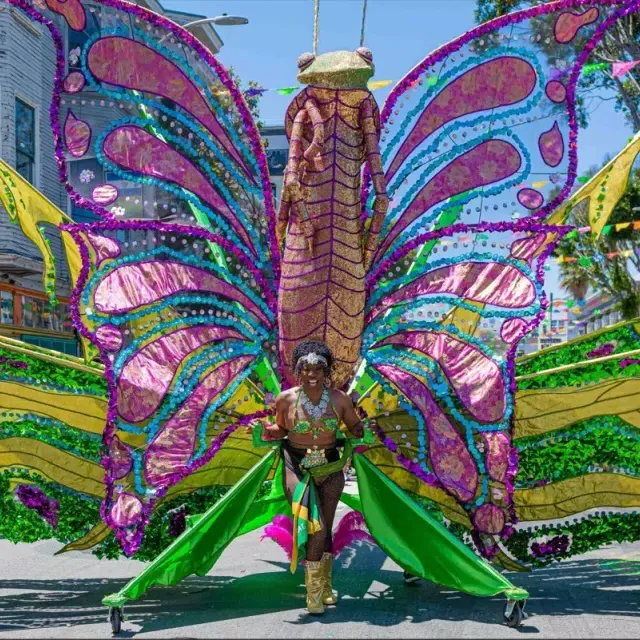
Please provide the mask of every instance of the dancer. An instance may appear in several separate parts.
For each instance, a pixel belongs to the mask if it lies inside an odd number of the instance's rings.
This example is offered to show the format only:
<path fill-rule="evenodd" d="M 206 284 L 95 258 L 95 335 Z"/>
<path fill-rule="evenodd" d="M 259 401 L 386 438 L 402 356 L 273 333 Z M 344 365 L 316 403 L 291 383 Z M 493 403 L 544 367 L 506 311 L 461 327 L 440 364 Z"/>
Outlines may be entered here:
<path fill-rule="evenodd" d="M 264 440 L 286 439 L 282 445 L 285 491 L 294 516 L 294 540 L 291 567 L 293 572 L 298 560 L 305 560 L 305 583 L 307 591 L 307 610 L 313 614 L 323 614 L 325 605 L 336 605 L 337 595 L 332 592 L 332 532 L 335 513 L 345 484 L 344 469 L 349 457 L 341 457 L 338 450 L 337 432 L 345 427 L 353 437 L 362 438 L 364 434 L 364 424 L 346 393 L 332 388 L 331 379 L 335 356 L 324 342 L 309 340 L 297 344 L 292 353 L 292 366 L 299 385 L 281 393 L 275 401 L 276 424 L 265 429 Z"/>

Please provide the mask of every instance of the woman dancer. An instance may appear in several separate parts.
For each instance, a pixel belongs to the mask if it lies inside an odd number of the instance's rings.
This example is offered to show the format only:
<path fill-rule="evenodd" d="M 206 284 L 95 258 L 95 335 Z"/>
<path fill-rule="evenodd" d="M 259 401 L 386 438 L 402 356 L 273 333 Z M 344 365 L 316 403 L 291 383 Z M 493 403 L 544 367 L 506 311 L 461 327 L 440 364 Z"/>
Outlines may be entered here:
<path fill-rule="evenodd" d="M 338 599 L 331 586 L 332 570 L 332 529 L 337 506 L 345 484 L 344 469 L 348 456 L 339 454 L 337 437 L 339 429 L 348 437 L 362 438 L 364 431 L 364 422 L 357 414 L 349 395 L 331 387 L 331 373 L 335 358 L 325 342 L 309 340 L 297 344 L 292 355 L 292 366 L 299 385 L 279 394 L 275 401 L 276 415 L 275 425 L 267 426 L 263 432 L 263 440 L 283 440 L 284 478 L 285 489 L 294 516 L 294 541 L 291 567 L 294 571 L 298 559 L 305 559 L 305 577 L 307 610 L 312 614 L 323 614 L 325 605 L 335 605 Z M 344 433 L 343 424 L 349 432 Z"/>

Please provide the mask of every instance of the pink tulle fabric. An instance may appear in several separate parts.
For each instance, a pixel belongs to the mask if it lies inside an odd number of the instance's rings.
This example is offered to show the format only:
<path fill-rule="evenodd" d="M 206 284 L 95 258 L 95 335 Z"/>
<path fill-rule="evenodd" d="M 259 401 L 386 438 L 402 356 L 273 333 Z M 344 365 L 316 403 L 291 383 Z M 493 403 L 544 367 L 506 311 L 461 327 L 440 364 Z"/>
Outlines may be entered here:
<path fill-rule="evenodd" d="M 375 545 L 375 541 L 368 531 L 363 515 L 357 511 L 350 511 L 341 519 L 333 533 L 333 557 L 337 557 L 347 548 L 352 547 L 356 541 L 365 541 Z M 269 538 L 283 549 L 290 560 L 291 558 L 293 543 L 293 521 L 291 517 L 283 515 L 278 515 L 264 529 L 261 540 Z"/>

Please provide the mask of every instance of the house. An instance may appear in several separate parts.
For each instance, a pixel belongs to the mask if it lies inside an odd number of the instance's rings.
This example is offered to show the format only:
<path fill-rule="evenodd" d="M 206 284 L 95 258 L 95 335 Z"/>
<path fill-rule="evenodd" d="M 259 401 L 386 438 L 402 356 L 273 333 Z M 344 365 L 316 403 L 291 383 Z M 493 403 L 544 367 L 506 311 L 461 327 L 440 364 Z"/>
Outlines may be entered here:
<path fill-rule="evenodd" d="M 18 9 L 3 2 L 0 7 L 0 155 L 54 204 L 80 222 L 93 219 L 94 215 L 73 205 L 59 179 L 53 137 L 49 122 L 49 111 L 56 68 L 54 44 L 46 28 L 34 22 Z M 0 207 L 0 334 L 74 355 L 78 353 L 78 343 L 74 336 L 69 307 L 70 284 L 59 236 L 54 228 L 47 233 L 55 255 L 58 274 L 57 307 L 52 309 L 42 287 L 43 264 L 39 252 L 10 221 Z M 83 31 L 72 31 L 61 16 L 45 10 L 60 32 L 68 54 L 68 72 L 80 63 L 81 48 L 94 31 L 101 8 L 89 5 L 87 24 Z M 131 113 L 129 105 L 103 104 L 84 93 L 81 101 L 68 97 L 75 115 L 92 125 Z M 92 150 L 79 159 L 67 156 L 70 180 L 82 194 L 91 189 L 90 176 L 102 182 L 114 176 L 105 175 Z M 153 195 L 137 184 L 119 180 L 120 196 L 134 214 L 152 218 L 157 214 L 144 204 L 154 200 Z M 205 16 L 164 9 L 158 0 L 138 0 L 138 4 L 183 25 Z M 224 44 L 213 27 L 208 23 L 194 26 L 192 32 L 209 50 L 216 54 Z M 171 203 L 161 203 L 159 210 L 171 214 Z"/>

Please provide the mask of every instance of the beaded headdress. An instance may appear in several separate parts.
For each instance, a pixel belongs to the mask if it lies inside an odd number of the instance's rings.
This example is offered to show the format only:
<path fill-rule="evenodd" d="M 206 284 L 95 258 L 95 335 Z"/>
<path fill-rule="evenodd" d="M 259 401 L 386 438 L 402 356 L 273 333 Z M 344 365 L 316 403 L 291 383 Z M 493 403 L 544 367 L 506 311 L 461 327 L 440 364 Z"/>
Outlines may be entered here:
<path fill-rule="evenodd" d="M 300 357 L 297 362 L 295 368 L 296 373 L 298 373 L 302 366 L 306 364 L 313 365 L 321 364 L 323 367 L 328 368 L 328 363 L 326 358 L 314 352 L 312 352 Z"/>

